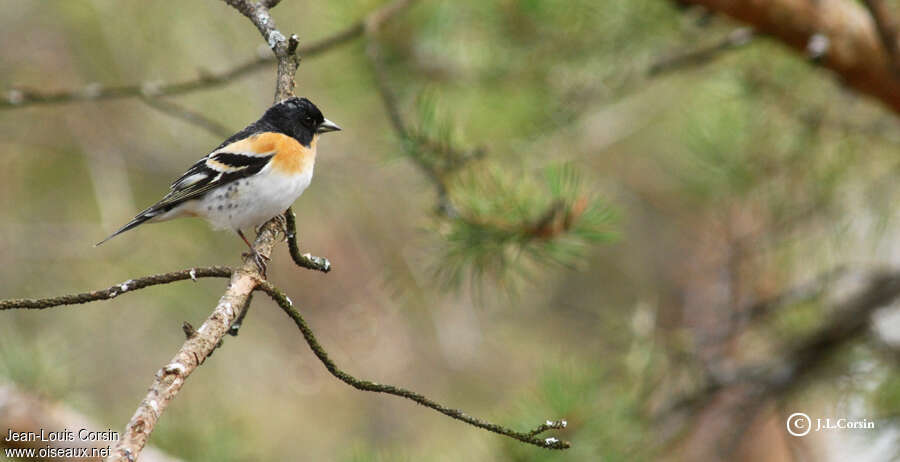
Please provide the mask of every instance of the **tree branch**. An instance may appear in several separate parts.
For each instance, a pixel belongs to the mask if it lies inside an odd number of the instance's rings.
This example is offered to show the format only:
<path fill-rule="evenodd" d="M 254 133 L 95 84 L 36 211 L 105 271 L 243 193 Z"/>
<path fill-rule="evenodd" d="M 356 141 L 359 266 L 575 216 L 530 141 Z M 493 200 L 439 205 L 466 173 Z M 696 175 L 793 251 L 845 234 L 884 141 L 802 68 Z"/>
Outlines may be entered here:
<path fill-rule="evenodd" d="M 754 29 L 747 27 L 742 27 L 734 30 L 724 38 L 713 44 L 659 60 L 653 63 L 646 72 L 650 78 L 689 67 L 694 67 L 706 64 L 720 56 L 725 52 L 741 48 L 752 42 L 756 35 Z"/>
<path fill-rule="evenodd" d="M 20 299 L 0 300 L 0 310 L 21 309 L 43 309 L 66 305 L 84 304 L 95 301 L 112 299 L 121 294 L 128 293 L 148 287 L 182 280 L 212 277 L 228 277 L 232 275 L 232 268 L 213 266 L 215 267 L 194 268 L 173 272 L 148 276 L 135 279 L 130 279 L 122 283 L 114 285 L 107 289 L 78 294 L 39 299 Z"/>
<path fill-rule="evenodd" d="M 330 271 L 332 266 L 328 258 L 313 256 L 308 253 L 301 255 L 299 248 L 297 236 L 295 216 L 291 208 L 288 208 L 284 215 L 286 232 L 290 254 L 295 264 L 303 268 L 320 271 L 326 273 Z"/>
<path fill-rule="evenodd" d="M 180 390 L 188 376 L 213 352 L 239 316 L 250 294 L 263 278 L 252 256 L 248 255 L 239 269 L 233 271 L 228 288 L 211 314 L 192 337 L 188 338 L 171 360 L 157 372 L 144 398 L 133 415 L 107 461 L 135 461 L 145 445 L 159 418 Z M 254 243 L 254 249 L 262 255 L 268 257 L 279 240 L 279 232 L 280 228 L 278 220 L 272 220 L 263 225 Z"/>
<path fill-rule="evenodd" d="M 900 78 L 900 43 L 898 43 L 898 24 L 891 12 L 882 0 L 863 0 L 863 2 L 871 14 L 880 38 L 886 52 L 892 68 L 897 77 Z"/>
<path fill-rule="evenodd" d="M 900 79 L 897 79 L 875 26 L 867 11 L 856 2 L 844 0 L 816 1 L 780 0 L 676 0 L 681 3 L 700 5 L 752 25 L 758 32 L 777 39 L 803 53 L 814 52 L 819 63 L 832 70 L 849 86 L 881 101 L 895 112 L 900 113 Z"/>
<path fill-rule="evenodd" d="M 275 104 L 292 96 L 295 84 L 294 79 L 300 59 L 296 53 L 299 43 L 298 38 L 295 34 L 287 38 L 276 28 L 276 24 L 269 12 L 269 5 L 276 6 L 279 1 L 254 2 L 249 0 L 222 0 L 245 16 L 255 25 L 274 54 L 277 62 L 277 71 L 275 97 Z"/>
<path fill-rule="evenodd" d="M 214 135 L 224 138 L 230 137 L 234 132 L 230 129 L 198 112 L 191 110 L 180 105 L 162 98 L 141 96 L 140 100 L 150 107 L 166 115 L 177 118 L 199 127 Z"/>
<path fill-rule="evenodd" d="M 143 448 L 161 415 L 180 390 L 188 376 L 212 353 L 232 327 L 234 322 L 241 317 L 241 306 L 245 309 L 251 293 L 264 278 L 252 255 L 247 254 L 240 269 L 233 272 L 228 288 L 211 315 L 185 342 L 170 362 L 159 370 L 147 393 L 129 422 L 107 461 L 135 460 Z M 275 103 L 293 95 L 294 78 L 299 62 L 296 36 L 287 39 L 277 30 L 266 5 L 274 5 L 278 2 L 252 3 L 246 0 L 224 0 L 230 5 L 249 18 L 260 31 L 271 47 L 278 63 L 277 69 Z M 261 227 L 253 246 L 256 254 L 268 259 L 279 238 L 282 217 L 278 216 L 270 220 Z"/>
<path fill-rule="evenodd" d="M 218 73 L 203 72 L 198 78 L 179 82 L 170 83 L 149 81 L 138 84 L 114 86 L 105 86 L 94 83 L 78 89 L 46 92 L 27 88 L 14 88 L 6 91 L 4 97 L 0 98 L 0 111 L 36 105 L 45 105 L 139 97 L 158 97 L 179 95 L 219 87 L 276 63 L 277 58 L 268 52 L 225 71 Z M 316 57 L 332 49 L 345 44 L 361 36 L 367 23 L 381 24 L 390 20 L 403 10 L 402 6 L 411 0 L 398 0 L 375 10 L 349 26 L 327 37 L 297 48 L 296 53 L 304 58 Z"/>
<path fill-rule="evenodd" d="M 518 432 L 508 428 L 473 417 L 459 410 L 446 407 L 418 393 L 398 387 L 358 379 L 342 370 L 333 362 L 324 349 L 318 342 L 312 330 L 287 296 L 277 288 L 267 281 L 262 281 L 257 288 L 268 294 L 289 317 L 294 321 L 310 348 L 331 374 L 345 383 L 359 390 L 389 394 L 410 400 L 467 424 L 518 440 L 519 441 L 547 449 L 566 449 L 570 447 L 569 443 L 553 437 L 543 438 L 537 438 L 538 435 L 549 430 L 565 428 L 567 424 L 566 420 L 553 421 L 549 420 L 528 432 Z"/>
<path fill-rule="evenodd" d="M 89 293 L 44 299 L 0 301 L 0 309 L 27 308 L 37 309 L 113 298 L 121 293 L 163 283 L 199 277 L 230 277 L 229 285 L 212 313 L 197 330 L 185 322 L 183 327 L 187 338 L 171 360 L 157 372 L 146 394 L 106 461 L 133 461 L 138 459 L 160 417 L 181 389 L 189 375 L 211 355 L 226 334 L 235 334 L 247 312 L 253 290 L 262 290 L 269 294 L 293 320 L 316 355 L 333 375 L 357 389 L 391 394 L 411 400 L 468 424 L 547 449 L 566 449 L 570 444 L 553 437 L 539 439 L 538 435 L 549 430 L 564 428 L 567 421 L 547 421 L 528 432 L 518 432 L 468 415 L 458 410 L 447 408 L 417 393 L 400 388 L 357 379 L 339 369 L 330 359 L 298 312 L 292 308 L 290 300 L 264 279 L 252 255 L 248 253 L 239 269 L 217 267 L 192 269 L 131 280 L 104 290 Z M 293 95 L 294 77 L 299 64 L 297 36 L 286 38 L 276 28 L 269 12 L 280 0 L 262 0 L 256 3 L 245 0 L 223 0 L 253 22 L 273 51 L 277 65 L 275 103 Z M 284 215 L 279 215 L 261 226 L 253 246 L 254 253 L 267 259 L 280 238 L 280 231 L 285 231 L 294 263 L 302 267 L 327 272 L 331 266 L 327 259 L 300 254 L 296 236 L 296 223 L 292 210 L 288 209 Z M 157 86 L 151 93 L 142 88 L 138 93 L 131 93 L 137 87 L 121 87 L 112 92 L 97 91 L 91 96 L 99 99 L 141 94 L 144 101 L 155 108 L 201 125 L 213 132 L 224 128 L 178 106 L 155 98 L 162 94 Z M 386 20 L 411 4 L 414 0 L 399 0 L 372 13 L 360 24 L 333 38 L 321 46 L 330 47 L 366 30 L 374 31 Z M 42 100 L 34 99 L 43 102 L 64 102 L 66 97 L 58 95 Z M 169 86 L 166 91 L 180 90 Z"/>
<path fill-rule="evenodd" d="M 746 395 L 750 401 L 745 421 L 752 421 L 753 411 L 767 399 L 781 397 L 806 384 L 811 376 L 820 371 L 837 350 L 858 339 L 868 332 L 872 316 L 875 312 L 900 298 L 900 272 L 875 272 L 865 277 L 866 283 L 862 288 L 838 304 L 827 308 L 823 311 L 835 313 L 819 328 L 810 334 L 781 348 L 785 353 L 763 363 L 743 367 L 724 379 L 710 378 L 705 386 L 691 394 L 674 401 L 656 414 L 664 416 L 685 410 L 691 415 L 696 415 L 705 404 L 714 403 L 713 396 L 728 389 L 739 387 L 749 387 Z M 815 279 L 821 280 L 833 277 L 832 271 Z"/>

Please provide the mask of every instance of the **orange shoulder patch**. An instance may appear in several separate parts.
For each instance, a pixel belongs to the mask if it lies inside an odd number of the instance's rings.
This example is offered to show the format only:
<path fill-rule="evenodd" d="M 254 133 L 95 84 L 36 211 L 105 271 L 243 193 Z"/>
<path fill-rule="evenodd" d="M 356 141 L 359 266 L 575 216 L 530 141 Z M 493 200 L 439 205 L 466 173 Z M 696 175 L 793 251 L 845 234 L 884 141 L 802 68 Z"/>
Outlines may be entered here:
<path fill-rule="evenodd" d="M 267 156 L 275 154 L 271 161 L 272 169 L 288 174 L 297 174 L 312 166 L 315 160 L 317 135 L 315 136 L 309 148 L 302 146 L 298 141 L 291 137 L 277 132 L 262 132 L 230 144 L 218 150 L 220 152 L 238 153 L 251 156 Z"/>
<path fill-rule="evenodd" d="M 275 151 L 279 137 L 287 137 L 284 135 L 271 132 L 265 132 L 256 134 L 232 143 L 221 148 L 216 152 L 238 153 L 248 155 L 270 155 Z"/>

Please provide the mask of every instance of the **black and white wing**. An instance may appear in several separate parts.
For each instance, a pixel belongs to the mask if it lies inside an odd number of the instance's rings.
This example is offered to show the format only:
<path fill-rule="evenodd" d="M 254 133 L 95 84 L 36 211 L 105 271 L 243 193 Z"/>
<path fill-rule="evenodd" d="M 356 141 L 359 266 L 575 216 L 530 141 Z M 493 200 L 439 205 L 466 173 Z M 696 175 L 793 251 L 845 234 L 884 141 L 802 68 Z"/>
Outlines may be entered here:
<path fill-rule="evenodd" d="M 140 213 L 132 220 L 117 231 L 96 245 L 98 245 L 155 217 L 167 212 L 189 200 L 202 198 L 206 193 L 235 181 L 257 174 L 267 165 L 275 154 L 275 151 L 257 152 L 253 148 L 260 145 L 251 137 L 234 142 L 220 148 L 201 159 L 189 168 L 186 173 L 172 183 L 170 192 L 158 202 Z"/>

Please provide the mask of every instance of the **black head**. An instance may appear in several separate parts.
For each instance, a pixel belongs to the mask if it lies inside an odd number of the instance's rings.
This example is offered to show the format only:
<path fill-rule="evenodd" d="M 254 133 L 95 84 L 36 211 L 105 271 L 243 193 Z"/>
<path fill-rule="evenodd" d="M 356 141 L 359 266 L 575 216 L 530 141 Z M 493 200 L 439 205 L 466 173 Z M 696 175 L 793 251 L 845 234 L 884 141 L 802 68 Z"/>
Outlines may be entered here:
<path fill-rule="evenodd" d="M 292 136 L 307 147 L 312 140 L 314 135 L 328 132 L 341 130 L 341 128 L 324 117 L 321 112 L 312 102 L 305 98 L 292 97 L 276 104 L 269 108 L 259 122 L 268 125 L 276 131 Z"/>

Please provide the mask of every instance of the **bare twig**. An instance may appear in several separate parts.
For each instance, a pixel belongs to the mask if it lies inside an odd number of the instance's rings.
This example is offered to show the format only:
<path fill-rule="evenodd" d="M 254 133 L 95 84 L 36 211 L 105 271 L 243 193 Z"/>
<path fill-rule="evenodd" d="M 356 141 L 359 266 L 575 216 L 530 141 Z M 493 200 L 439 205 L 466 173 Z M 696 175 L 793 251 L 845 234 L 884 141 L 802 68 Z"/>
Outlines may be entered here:
<path fill-rule="evenodd" d="M 268 4 L 275 5 L 279 2 L 262 2 L 258 3 L 248 0 L 223 0 L 245 16 L 255 25 L 274 54 L 277 62 L 277 71 L 275 97 L 276 103 L 292 96 L 295 84 L 294 79 L 300 58 L 296 53 L 299 44 L 297 35 L 291 35 L 288 39 L 277 29 L 274 19 L 270 16 Z"/>
<path fill-rule="evenodd" d="M 332 266 L 328 258 L 313 256 L 308 253 L 304 254 L 300 253 L 297 236 L 295 216 L 291 208 L 288 208 L 284 215 L 285 219 L 286 234 L 289 248 L 289 252 L 295 264 L 303 268 L 320 271 L 326 273 L 330 271 Z"/>
<path fill-rule="evenodd" d="M 826 290 L 826 286 L 847 273 L 848 268 L 840 266 L 816 276 L 812 280 L 796 285 L 785 291 L 774 296 L 757 302 L 745 307 L 734 310 L 732 316 L 736 318 L 743 317 L 749 321 L 753 321 L 763 318 L 777 309 L 784 306 L 809 300 Z"/>
<path fill-rule="evenodd" d="M 414 4 L 418 0 L 395 0 L 395 1 L 386 5 L 385 6 L 374 11 L 361 21 L 363 27 L 367 32 L 371 33 L 378 30 L 382 25 L 390 19 Z"/>
<path fill-rule="evenodd" d="M 228 334 L 232 336 L 237 336 L 245 318 L 249 311 L 253 299 L 252 292 L 247 298 L 244 305 L 240 311 L 240 313 L 231 325 L 228 330 Z"/>
<path fill-rule="evenodd" d="M 836 313 L 825 325 L 812 334 L 790 346 L 783 362 L 783 367 L 774 367 L 766 382 L 772 393 L 784 394 L 790 387 L 795 387 L 802 383 L 823 365 L 835 350 L 860 337 L 869 330 L 872 315 L 878 310 L 896 301 L 900 295 L 900 273 L 886 272 L 877 272 L 869 275 L 866 286 L 841 304 L 828 310 Z"/>
<path fill-rule="evenodd" d="M 386 68 L 381 55 L 381 48 L 375 35 L 380 24 L 373 21 L 367 29 L 367 53 L 372 69 L 375 80 L 375 84 L 394 131 L 407 150 L 411 152 L 423 149 L 441 152 L 448 158 L 461 160 L 452 163 L 454 169 L 460 167 L 468 160 L 483 157 L 485 153 L 483 149 L 477 148 L 469 152 L 461 152 L 449 146 L 444 146 L 410 129 L 403 117 L 400 110 L 396 95 L 390 87 Z M 415 166 L 429 179 L 436 189 L 438 202 L 437 211 L 440 215 L 450 218 L 458 216 L 458 212 L 451 202 L 446 181 L 446 176 L 449 171 L 438 167 L 437 163 L 427 161 L 425 157 L 420 155 L 408 155 Z"/>
<path fill-rule="evenodd" d="M 262 281 L 257 288 L 268 294 L 295 323 L 306 341 L 314 353 L 332 375 L 349 385 L 359 390 L 389 394 L 408 399 L 455 419 L 477 427 L 527 443 L 547 449 L 567 449 L 571 445 L 567 442 L 551 437 L 541 439 L 536 436 L 548 430 L 565 428 L 567 424 L 565 420 L 553 421 L 548 421 L 528 432 L 520 432 L 470 416 L 459 410 L 446 407 L 418 393 L 398 387 L 358 379 L 342 370 L 333 362 L 324 349 L 318 342 L 313 332 L 292 302 L 284 293 L 267 281 Z"/>
<path fill-rule="evenodd" d="M 401 140 L 405 140 L 409 138 L 409 130 L 400 112 L 399 106 L 396 96 L 389 86 L 387 73 L 381 55 L 381 50 L 380 46 L 375 38 L 370 36 L 366 47 L 367 55 L 371 64 L 375 80 L 376 87 L 380 96 L 393 128 L 397 135 Z M 433 174 L 427 165 L 417 165 L 430 175 Z"/>
<path fill-rule="evenodd" d="M 0 310 L 21 309 L 44 309 L 59 306 L 81 304 L 95 301 L 112 299 L 122 294 L 131 292 L 151 286 L 189 279 L 213 277 L 230 277 L 232 273 L 231 268 L 214 266 L 215 267 L 194 268 L 173 272 L 148 276 L 129 280 L 106 289 L 79 294 L 39 299 L 20 299 L 0 300 Z"/>
<path fill-rule="evenodd" d="M 882 0 L 863 0 L 863 2 L 870 12 L 873 19 L 881 41 L 888 56 L 892 68 L 897 77 L 900 77 L 900 43 L 898 43 L 898 31 L 900 28 L 892 13 Z"/>
<path fill-rule="evenodd" d="M 673 56 L 662 59 L 652 64 L 647 71 L 648 76 L 653 77 L 689 67 L 694 67 L 706 64 L 723 55 L 725 52 L 741 48 L 750 43 L 756 37 L 753 28 L 743 27 L 734 30 L 721 40 L 711 45 L 692 50 Z"/>
<path fill-rule="evenodd" d="M 145 96 L 152 97 L 172 96 L 219 87 L 276 63 L 276 56 L 266 53 L 220 73 L 203 72 L 199 77 L 181 82 L 154 82 L 150 81 L 138 84 L 113 86 L 106 86 L 94 83 L 79 89 L 59 91 L 42 91 L 20 87 L 7 90 L 0 100 L 0 110 L 13 109 L 35 105 L 44 105 L 107 100 Z M 374 11 L 347 27 L 327 37 L 297 48 L 296 52 L 303 58 L 310 58 L 318 56 L 332 49 L 345 44 L 361 36 L 367 23 L 381 24 L 391 19 L 403 10 L 402 6 L 410 0 L 398 0 Z"/>
<path fill-rule="evenodd" d="M 214 135 L 226 138 L 232 135 L 233 131 L 221 124 L 209 118 L 198 112 L 188 109 L 183 106 L 162 98 L 140 96 L 141 101 L 164 114 L 180 119 L 199 127 Z"/>

